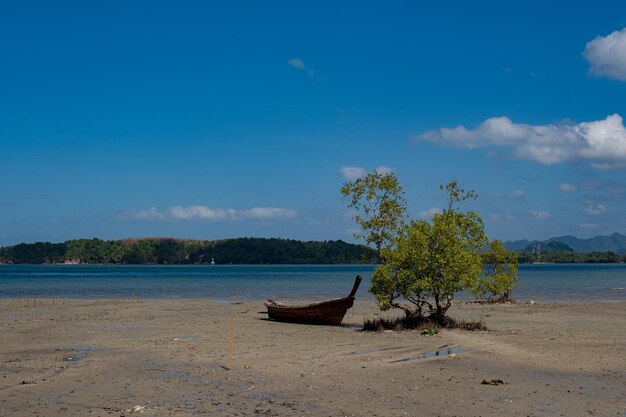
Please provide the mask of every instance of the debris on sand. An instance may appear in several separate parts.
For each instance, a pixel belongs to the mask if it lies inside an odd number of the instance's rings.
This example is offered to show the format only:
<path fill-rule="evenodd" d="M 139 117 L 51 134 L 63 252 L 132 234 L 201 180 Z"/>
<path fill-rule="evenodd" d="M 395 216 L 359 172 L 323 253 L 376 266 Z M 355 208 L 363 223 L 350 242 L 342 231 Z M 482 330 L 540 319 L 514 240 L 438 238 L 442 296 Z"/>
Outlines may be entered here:
<path fill-rule="evenodd" d="M 133 413 L 142 413 L 148 409 L 144 406 L 137 405 L 132 408 L 124 411 L 130 414 Z"/>
<path fill-rule="evenodd" d="M 490 385 L 494 386 L 503 385 L 504 383 L 504 381 L 500 379 L 493 379 L 489 380 L 482 380 L 481 384 L 484 385 Z"/>

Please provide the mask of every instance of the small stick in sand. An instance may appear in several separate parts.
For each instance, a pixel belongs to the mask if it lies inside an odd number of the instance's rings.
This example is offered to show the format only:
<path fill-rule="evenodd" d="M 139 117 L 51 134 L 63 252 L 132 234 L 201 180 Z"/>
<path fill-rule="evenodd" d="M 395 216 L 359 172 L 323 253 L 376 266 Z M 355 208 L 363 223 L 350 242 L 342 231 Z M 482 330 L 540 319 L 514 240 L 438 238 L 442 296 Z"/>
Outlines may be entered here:
<path fill-rule="evenodd" d="M 234 319 L 232 316 L 230 321 L 229 342 L 229 346 L 227 362 L 227 369 L 232 369 L 232 363 L 234 348 Z"/>

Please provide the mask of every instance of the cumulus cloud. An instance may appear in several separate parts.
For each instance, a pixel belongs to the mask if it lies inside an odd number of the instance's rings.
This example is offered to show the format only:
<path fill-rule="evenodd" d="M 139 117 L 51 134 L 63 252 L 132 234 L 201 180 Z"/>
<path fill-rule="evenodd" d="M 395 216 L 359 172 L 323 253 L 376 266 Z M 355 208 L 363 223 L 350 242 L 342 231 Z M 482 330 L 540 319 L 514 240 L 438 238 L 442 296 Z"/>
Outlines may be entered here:
<path fill-rule="evenodd" d="M 184 207 L 180 206 L 172 207 L 169 211 L 171 217 L 178 220 L 201 219 L 235 219 L 238 211 L 231 209 L 212 209 L 206 206 L 193 205 L 195 206 Z"/>
<path fill-rule="evenodd" d="M 154 207 L 149 208 L 149 209 L 141 211 L 129 211 L 124 213 L 119 216 L 122 219 L 128 219 L 149 220 L 161 220 L 166 217 Z"/>
<path fill-rule="evenodd" d="M 255 207 L 247 210 L 243 210 L 239 212 L 239 216 L 244 218 L 255 219 L 279 219 L 284 218 L 288 219 L 297 217 L 297 212 L 292 209 L 279 208 L 267 207 Z"/>
<path fill-rule="evenodd" d="M 418 214 L 420 218 L 425 219 L 429 219 L 433 217 L 436 214 L 442 213 L 442 209 L 437 207 L 433 207 L 428 210 L 419 212 Z"/>
<path fill-rule="evenodd" d="M 616 31 L 606 36 L 598 36 L 593 40 L 587 43 L 583 55 L 590 64 L 590 74 L 598 76 L 604 76 L 622 81 L 626 81 L 626 27 L 620 31 Z"/>
<path fill-rule="evenodd" d="M 605 206 L 601 204 L 590 204 L 586 206 L 584 210 L 586 214 L 595 216 L 604 214 L 606 211 L 606 206 Z"/>
<path fill-rule="evenodd" d="M 181 220 L 230 220 L 234 221 L 250 219 L 291 219 L 297 217 L 297 211 L 287 208 L 263 207 L 255 207 L 248 209 L 239 210 L 230 208 L 224 209 L 215 209 L 200 205 L 186 206 L 175 206 L 166 211 L 165 214 L 160 212 L 154 207 L 144 211 L 133 211 L 122 214 L 119 218 L 126 219 L 151 220 L 162 220 L 166 219 Z"/>
<path fill-rule="evenodd" d="M 380 174 L 389 174 L 393 172 L 394 171 L 390 168 L 385 166 L 380 166 L 376 168 L 375 171 Z"/>
<path fill-rule="evenodd" d="M 490 220 L 496 222 L 500 222 L 500 223 L 513 221 L 515 218 L 512 214 L 508 213 L 504 214 L 505 213 L 490 213 L 489 216 Z"/>
<path fill-rule="evenodd" d="M 521 189 L 516 189 L 510 193 L 510 198 L 513 199 L 517 200 L 521 199 L 525 196 L 526 192 L 525 190 Z"/>
<path fill-rule="evenodd" d="M 554 125 L 534 125 L 514 123 L 507 117 L 495 117 L 486 120 L 475 129 L 468 129 L 463 126 L 428 131 L 416 137 L 414 142 L 427 141 L 438 144 L 470 149 L 489 146 L 504 146 L 512 148 L 515 157 L 530 159 L 546 165 L 577 161 L 587 161 L 599 168 L 626 168 L 626 129 L 620 114 L 614 114 L 602 120 L 574 124 Z"/>
<path fill-rule="evenodd" d="M 325 77 L 318 76 L 313 68 L 308 67 L 300 58 L 292 58 L 287 61 L 289 65 L 299 70 L 301 70 L 305 72 L 309 77 L 316 79 L 320 81 L 325 81 Z"/>
<path fill-rule="evenodd" d="M 288 64 L 298 69 L 305 69 L 306 67 L 304 63 L 301 59 L 297 58 L 293 58 L 288 60 Z"/>
<path fill-rule="evenodd" d="M 347 180 L 352 181 L 365 176 L 367 172 L 364 168 L 352 166 L 343 166 L 340 170 L 343 177 Z"/>
<path fill-rule="evenodd" d="M 545 220 L 550 218 L 551 216 L 549 212 L 545 211 L 540 211 L 530 210 L 529 213 L 533 218 L 540 220 Z"/>
<path fill-rule="evenodd" d="M 563 192 L 576 192 L 578 189 L 579 188 L 575 185 L 570 183 L 563 183 L 559 185 L 559 190 Z"/>
<path fill-rule="evenodd" d="M 343 166 L 340 170 L 341 175 L 348 181 L 353 181 L 359 178 L 361 178 L 367 175 L 367 171 L 365 168 L 353 166 Z M 389 174 L 393 172 L 391 168 L 384 166 L 380 166 L 374 169 L 376 172 L 382 174 Z"/>

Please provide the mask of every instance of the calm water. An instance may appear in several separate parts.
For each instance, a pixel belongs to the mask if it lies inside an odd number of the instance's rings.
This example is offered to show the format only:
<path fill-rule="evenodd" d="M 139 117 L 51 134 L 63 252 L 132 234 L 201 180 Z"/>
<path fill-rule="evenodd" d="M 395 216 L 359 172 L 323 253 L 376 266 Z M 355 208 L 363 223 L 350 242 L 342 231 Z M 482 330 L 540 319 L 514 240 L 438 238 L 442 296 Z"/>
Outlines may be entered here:
<path fill-rule="evenodd" d="M 310 298 L 327 298 L 348 295 L 357 273 L 365 277 L 357 296 L 362 299 L 373 299 L 367 291 L 374 266 L 368 265 L 333 266 L 327 265 L 275 265 L 247 266 L 231 265 L 199 266 L 131 266 L 73 265 L 0 265 L 0 298 L 53 298 L 95 299 L 102 298 L 168 298 L 230 300 L 260 300 L 268 298 L 285 299 Z M 570 301 L 577 300 L 626 301 L 626 264 L 582 265 L 520 265 L 519 284 L 513 294 L 516 299 Z"/>

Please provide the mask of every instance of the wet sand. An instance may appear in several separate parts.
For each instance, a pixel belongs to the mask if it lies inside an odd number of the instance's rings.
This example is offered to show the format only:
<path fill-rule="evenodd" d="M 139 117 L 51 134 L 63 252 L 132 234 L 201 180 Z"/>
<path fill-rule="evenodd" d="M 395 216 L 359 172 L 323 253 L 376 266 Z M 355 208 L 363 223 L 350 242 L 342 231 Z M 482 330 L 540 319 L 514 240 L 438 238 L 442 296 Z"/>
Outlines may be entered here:
<path fill-rule="evenodd" d="M 460 304 L 452 307 L 450 315 L 463 319 L 483 319 L 489 331 L 444 330 L 434 336 L 422 336 L 416 331 L 374 333 L 358 331 L 364 320 L 379 314 L 374 303 L 357 301 L 340 327 L 303 326 L 262 320 L 263 302 L 236 304 L 199 301 L 127 300 L 82 301 L 36 300 L 0 300 L 0 416 L 193 416 L 197 415 L 256 416 L 626 416 L 626 303 L 550 303 L 495 305 Z M 227 369 L 229 360 L 231 322 L 233 330 L 231 369 Z"/>

